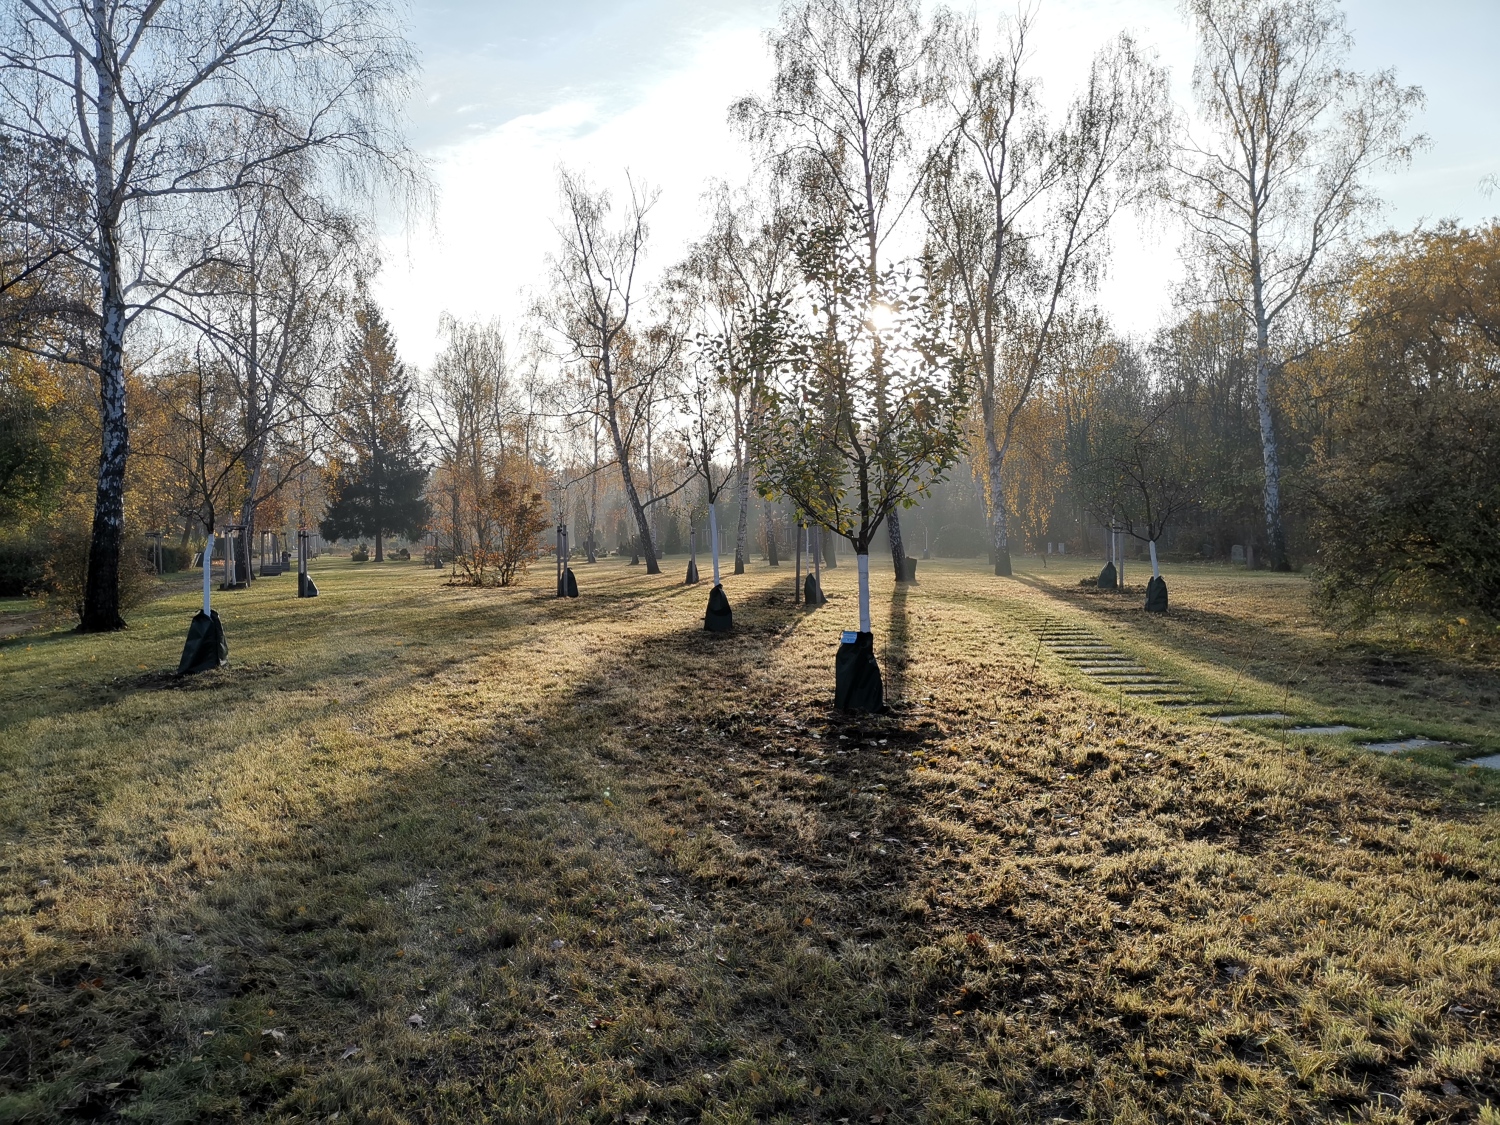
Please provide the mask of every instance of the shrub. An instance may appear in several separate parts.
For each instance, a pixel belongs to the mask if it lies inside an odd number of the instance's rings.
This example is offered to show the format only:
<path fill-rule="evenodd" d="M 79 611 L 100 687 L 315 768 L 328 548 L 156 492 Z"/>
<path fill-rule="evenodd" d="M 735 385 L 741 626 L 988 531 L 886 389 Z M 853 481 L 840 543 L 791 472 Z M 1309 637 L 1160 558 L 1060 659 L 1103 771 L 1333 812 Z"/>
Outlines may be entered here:
<path fill-rule="evenodd" d="M 351 560 L 355 562 L 368 562 L 370 557 L 368 546 L 364 543 L 359 543 L 351 553 Z"/>
<path fill-rule="evenodd" d="M 410 552 L 408 548 L 402 548 L 393 555 L 397 560 L 409 561 L 411 557 Z"/>
<path fill-rule="evenodd" d="M 20 597 L 31 593 L 40 587 L 46 566 L 46 544 L 38 537 L 15 534 L 10 534 L 0 539 L 0 597 Z"/>
<path fill-rule="evenodd" d="M 80 615 L 86 578 L 90 538 L 87 524 L 69 523 L 39 531 L 30 537 L 10 539 L 0 545 L 0 594 L 33 596 L 45 608 L 62 617 Z M 155 585 L 146 559 L 148 544 L 143 540 L 130 540 L 122 554 L 120 574 L 120 600 L 122 610 L 129 610 L 145 603 L 155 591 Z"/>

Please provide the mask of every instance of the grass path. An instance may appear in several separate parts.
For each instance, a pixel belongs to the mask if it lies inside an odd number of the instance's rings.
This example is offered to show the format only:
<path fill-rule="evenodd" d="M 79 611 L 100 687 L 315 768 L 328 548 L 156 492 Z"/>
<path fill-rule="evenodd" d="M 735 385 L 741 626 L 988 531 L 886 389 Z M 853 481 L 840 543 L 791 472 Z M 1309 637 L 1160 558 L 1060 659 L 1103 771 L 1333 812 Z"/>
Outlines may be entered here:
<path fill-rule="evenodd" d="M 921 587 L 902 592 L 876 581 L 875 624 L 894 713 L 858 722 L 829 713 L 833 649 L 853 610 L 853 568 L 828 573 L 831 604 L 809 615 L 790 605 L 791 569 L 758 568 L 729 582 L 737 632 L 714 637 L 698 627 L 706 594 L 610 561 L 579 570 L 583 599 L 546 598 L 544 573 L 514 591 L 456 591 L 419 566 L 322 560 L 319 600 L 297 602 L 286 578 L 222 598 L 233 665 L 184 685 L 170 678 L 192 605 L 188 591 L 153 604 L 120 636 L 37 635 L 0 642 L 0 827 L 0 1120 L 715 1121 L 1472 1121 L 1499 1099 L 1496 780 L 1488 776 L 1236 731 L 1109 699 L 1036 646 L 1039 622 L 1073 620 L 1213 680 L 1245 624 L 1209 636 L 1194 603 L 1235 591 L 1233 575 L 1175 582 L 1169 625 L 1070 593 L 1059 571 L 1001 583 L 974 566 L 923 563 Z"/>

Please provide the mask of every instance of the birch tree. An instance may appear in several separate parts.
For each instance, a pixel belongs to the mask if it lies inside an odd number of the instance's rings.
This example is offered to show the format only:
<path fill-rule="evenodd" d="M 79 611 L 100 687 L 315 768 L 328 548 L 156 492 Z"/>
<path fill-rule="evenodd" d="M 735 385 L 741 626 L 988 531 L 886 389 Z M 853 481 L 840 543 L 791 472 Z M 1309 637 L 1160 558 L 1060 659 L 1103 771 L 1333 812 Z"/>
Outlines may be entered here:
<path fill-rule="evenodd" d="M 704 341 L 712 340 L 714 359 L 732 414 L 734 474 L 733 492 L 738 504 L 734 573 L 743 574 L 748 558 L 748 521 L 754 468 L 749 451 L 749 437 L 756 424 L 766 370 L 763 356 L 745 332 L 754 322 L 743 315 L 744 310 L 776 303 L 790 287 L 793 270 L 796 222 L 773 179 L 737 200 L 722 186 L 717 190 L 709 233 L 692 247 L 678 274 L 678 282 L 700 314 Z"/>
<path fill-rule="evenodd" d="M 318 456 L 318 443 L 301 441 L 299 434 L 321 430 L 298 425 L 305 419 L 321 420 L 341 356 L 341 328 L 352 299 L 355 280 L 371 268 L 370 257 L 361 248 L 362 225 L 352 216 L 307 192 L 305 162 L 284 163 L 276 187 L 251 183 L 216 200 L 227 210 L 218 262 L 201 273 L 192 293 L 165 294 L 160 307 L 196 330 L 232 382 L 246 484 L 240 511 L 244 557 L 238 569 L 248 580 L 252 575 L 248 553 L 255 540 L 258 509 Z"/>
<path fill-rule="evenodd" d="M 1193 81 L 1202 128 L 1183 142 L 1175 197 L 1194 235 L 1194 253 L 1206 260 L 1226 295 L 1253 327 L 1256 399 L 1262 451 L 1264 521 L 1271 567 L 1284 571 L 1290 567 L 1282 513 L 1281 466 L 1272 385 L 1288 355 L 1286 324 L 1331 252 L 1357 234 L 1378 203 L 1367 182 L 1372 171 L 1406 164 L 1423 139 L 1407 134 L 1408 121 L 1424 100 L 1419 88 L 1399 86 L 1392 70 L 1362 76 L 1345 68 L 1352 41 L 1335 0 L 1190 0 L 1186 7 L 1199 40 Z"/>
<path fill-rule="evenodd" d="M 1022 415 L 1055 358 L 1054 344 L 1062 313 L 1088 289 L 1100 267 L 1110 226 L 1120 212 L 1154 192 L 1170 121 L 1166 76 L 1123 34 L 1095 56 L 1085 81 L 1061 120 L 1053 122 L 1039 104 L 1039 81 L 1027 71 L 1030 14 L 1002 25 L 999 49 L 986 55 L 977 23 L 953 19 L 943 33 L 943 59 L 950 76 L 952 127 L 937 150 L 924 195 L 937 284 L 951 307 L 979 408 L 984 454 L 984 481 L 996 575 L 1010 575 L 1007 463 Z"/>
<path fill-rule="evenodd" d="M 914 160 L 913 136 L 918 117 L 935 99 L 938 89 L 930 39 L 917 0 L 801 0 L 784 7 L 780 27 L 769 36 L 777 70 L 769 98 L 746 98 L 732 108 L 732 117 L 751 138 L 771 154 L 778 173 L 796 183 L 808 221 L 822 226 L 858 222 L 867 301 L 874 300 L 882 269 L 883 249 L 915 199 L 922 181 L 920 161 Z M 893 508 L 886 518 L 896 580 L 906 580 L 905 555 L 898 514 Z M 877 387 L 877 404 L 882 411 L 885 393 Z"/>
<path fill-rule="evenodd" d="M 861 248 L 845 229 L 814 229 L 799 240 L 799 257 L 805 284 L 796 301 L 764 312 L 766 332 L 783 337 L 782 356 L 767 384 L 765 408 L 753 439 L 754 451 L 765 467 L 761 493 L 771 498 L 786 496 L 817 522 L 847 539 L 855 550 L 859 575 L 859 633 L 871 634 L 867 556 L 875 534 L 894 511 L 928 489 L 960 455 L 965 381 L 952 370 L 944 343 L 947 331 L 919 278 L 888 268 L 877 279 L 872 302 Z M 884 367 L 878 378 L 870 369 Z"/>
<path fill-rule="evenodd" d="M 562 347 L 558 359 L 581 375 L 588 388 L 577 408 L 580 412 L 597 416 L 608 436 L 628 506 L 636 524 L 649 575 L 661 573 L 648 509 L 682 488 L 685 481 L 665 493 L 642 492 L 637 477 L 646 430 L 680 358 L 682 336 L 670 322 L 642 324 L 650 304 L 640 269 L 648 234 L 647 217 L 658 195 L 632 183 L 620 225 L 611 227 L 613 204 L 608 192 L 595 191 L 577 174 L 565 171 L 559 176 L 564 215 L 558 226 L 562 247 L 552 260 L 553 294 L 541 314 Z"/>
<path fill-rule="evenodd" d="M 511 380 L 504 332 L 499 322 L 465 323 L 445 314 L 439 325 L 446 344 L 435 359 L 424 389 L 425 410 L 424 423 L 437 455 L 438 490 L 447 493 L 452 553 L 456 561 L 470 551 L 486 556 L 491 550 L 491 528 L 486 516 L 496 471 L 510 444 L 521 445 L 513 436 L 521 410 Z"/>
<path fill-rule="evenodd" d="M 216 231 L 203 228 L 202 199 L 266 180 L 289 154 L 333 158 L 346 187 L 375 166 L 409 179 L 415 168 L 395 127 L 395 111 L 406 91 L 413 58 L 384 6 L 371 0 L 8 0 L 0 16 L 0 113 L 14 138 L 58 151 L 73 177 L 84 224 L 57 232 L 68 257 L 95 278 L 96 336 L 90 347 L 62 358 L 85 364 L 98 376 L 102 440 L 81 629 L 95 631 L 121 628 L 118 583 L 124 536 L 124 484 L 129 445 L 125 371 L 128 343 L 140 317 L 191 283 L 216 257 Z M 32 211 L 26 220 L 43 228 L 60 220 L 46 211 Z"/>

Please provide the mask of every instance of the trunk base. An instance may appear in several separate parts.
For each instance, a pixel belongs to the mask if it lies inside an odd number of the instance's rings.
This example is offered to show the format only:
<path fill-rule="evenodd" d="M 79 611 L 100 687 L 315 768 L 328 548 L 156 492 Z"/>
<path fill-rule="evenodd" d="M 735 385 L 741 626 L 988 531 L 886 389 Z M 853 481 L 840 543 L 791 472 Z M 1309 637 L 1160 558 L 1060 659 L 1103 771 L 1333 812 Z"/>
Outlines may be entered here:
<path fill-rule="evenodd" d="M 687 569 L 685 583 L 687 585 L 694 585 L 699 583 L 700 579 L 698 570 L 695 560 L 690 560 Z"/>
<path fill-rule="evenodd" d="M 299 574 L 298 589 L 297 597 L 302 598 L 316 598 L 318 595 L 318 590 L 310 575 L 305 575 Z"/>
<path fill-rule="evenodd" d="M 1105 564 L 1097 579 L 1097 588 L 1102 589 L 1115 590 L 1118 586 L 1117 572 L 1114 563 L 1110 562 Z"/>
<path fill-rule="evenodd" d="M 1146 599 L 1144 608 L 1147 612 L 1166 613 L 1168 609 L 1168 592 L 1166 584 L 1163 578 L 1156 576 L 1149 580 L 1146 589 Z"/>
<path fill-rule="evenodd" d="M 719 632 L 730 632 L 732 628 L 732 611 L 721 585 L 715 585 L 710 593 L 704 620 L 704 631 Z"/>
<path fill-rule="evenodd" d="M 216 611 L 205 614 L 201 610 L 193 616 L 178 670 L 179 675 L 193 674 L 218 668 L 227 661 L 228 649 L 220 619 Z"/>
<path fill-rule="evenodd" d="M 816 576 L 808 573 L 805 580 L 803 590 L 804 601 L 807 607 L 813 607 L 825 604 L 827 600 L 821 589 Z"/>
<path fill-rule="evenodd" d="M 1012 561 L 1008 549 L 1003 549 L 995 553 L 995 567 L 994 572 L 996 576 L 1005 577 L 1013 577 Z"/>
<path fill-rule="evenodd" d="M 845 711 L 864 713 L 875 713 L 884 710 L 882 677 L 874 654 L 873 634 L 861 632 L 852 634 L 846 633 L 836 656 L 835 708 Z"/>

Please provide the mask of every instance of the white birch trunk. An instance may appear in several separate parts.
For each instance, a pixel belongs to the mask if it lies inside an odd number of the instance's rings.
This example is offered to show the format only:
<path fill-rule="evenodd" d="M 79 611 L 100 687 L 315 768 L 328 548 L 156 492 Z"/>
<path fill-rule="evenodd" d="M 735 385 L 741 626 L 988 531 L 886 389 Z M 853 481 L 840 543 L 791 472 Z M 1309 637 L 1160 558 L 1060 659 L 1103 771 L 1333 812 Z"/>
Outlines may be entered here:
<path fill-rule="evenodd" d="M 712 561 L 714 584 L 716 586 L 720 585 L 720 555 L 718 527 L 717 523 L 715 505 L 709 504 L 709 515 L 712 546 Z"/>
<path fill-rule="evenodd" d="M 861 552 L 857 557 L 858 581 L 859 632 L 872 633 L 870 606 L 869 565 L 869 555 Z"/>

